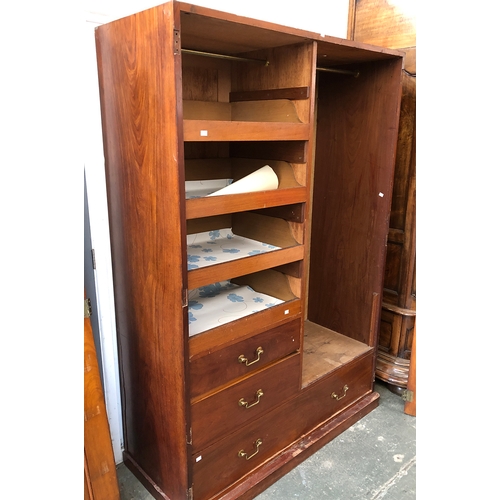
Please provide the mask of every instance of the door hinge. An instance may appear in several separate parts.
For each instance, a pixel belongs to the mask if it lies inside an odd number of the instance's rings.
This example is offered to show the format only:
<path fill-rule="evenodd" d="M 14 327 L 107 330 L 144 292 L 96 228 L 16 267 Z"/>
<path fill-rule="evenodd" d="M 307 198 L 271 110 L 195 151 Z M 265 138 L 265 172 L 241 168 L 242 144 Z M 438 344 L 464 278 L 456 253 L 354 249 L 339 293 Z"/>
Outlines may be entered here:
<path fill-rule="evenodd" d="M 182 295 L 182 307 L 187 307 L 189 303 L 188 290 L 189 289 L 184 289 Z"/>
<path fill-rule="evenodd" d="M 84 300 L 84 318 L 88 318 L 92 315 L 92 311 L 91 302 L 89 298 L 85 299 Z"/>
<path fill-rule="evenodd" d="M 407 402 L 413 402 L 414 393 L 410 390 L 406 389 L 402 392 L 402 399 Z"/>
<path fill-rule="evenodd" d="M 187 491 L 187 500 L 193 500 L 193 489 L 191 488 L 190 487 Z"/>
<path fill-rule="evenodd" d="M 96 250 L 92 249 L 91 249 L 92 265 L 92 266 L 95 271 L 96 267 L 95 251 Z"/>
<path fill-rule="evenodd" d="M 173 31 L 173 54 L 176 55 L 180 54 L 180 31 L 175 29 Z"/>

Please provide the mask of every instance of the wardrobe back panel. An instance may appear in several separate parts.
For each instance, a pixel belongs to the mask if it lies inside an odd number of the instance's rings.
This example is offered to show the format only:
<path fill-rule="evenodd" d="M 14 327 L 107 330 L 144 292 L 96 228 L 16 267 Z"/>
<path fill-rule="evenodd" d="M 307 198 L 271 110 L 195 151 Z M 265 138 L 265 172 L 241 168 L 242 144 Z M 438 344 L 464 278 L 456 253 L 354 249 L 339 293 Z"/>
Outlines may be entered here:
<path fill-rule="evenodd" d="M 314 178 L 308 318 L 312 321 L 369 345 L 374 345 L 377 321 L 380 313 L 381 290 L 388 225 L 388 216 L 391 199 L 393 170 L 399 110 L 393 92 L 400 93 L 401 61 L 360 65 L 360 77 L 323 73 L 319 75 L 318 94 L 316 160 Z"/>

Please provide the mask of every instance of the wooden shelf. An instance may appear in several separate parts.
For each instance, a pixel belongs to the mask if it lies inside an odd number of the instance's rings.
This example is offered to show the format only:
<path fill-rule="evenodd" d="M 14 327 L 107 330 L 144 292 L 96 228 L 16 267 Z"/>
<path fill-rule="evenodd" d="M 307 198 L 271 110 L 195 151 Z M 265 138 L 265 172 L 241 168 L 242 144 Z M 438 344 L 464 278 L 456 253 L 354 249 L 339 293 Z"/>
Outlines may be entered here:
<path fill-rule="evenodd" d="M 226 280 L 239 275 L 248 274 L 275 267 L 293 262 L 298 261 L 304 258 L 304 248 L 301 244 L 294 247 L 277 250 L 270 252 L 253 256 L 238 259 L 228 262 L 221 263 L 198 269 L 193 269 L 188 272 L 188 288 L 192 289 L 207 285 L 216 282 Z"/>
<path fill-rule="evenodd" d="M 221 141 L 284 141 L 305 140 L 309 139 L 310 128 L 309 124 L 299 123 L 275 122 L 220 121 L 211 120 L 184 120 L 184 140 L 196 142 Z"/>
<path fill-rule="evenodd" d="M 216 215 L 253 210 L 305 202 L 307 199 L 307 189 L 304 187 L 290 188 L 241 194 L 217 196 L 206 198 L 201 198 L 186 200 L 186 218 L 191 219 Z"/>

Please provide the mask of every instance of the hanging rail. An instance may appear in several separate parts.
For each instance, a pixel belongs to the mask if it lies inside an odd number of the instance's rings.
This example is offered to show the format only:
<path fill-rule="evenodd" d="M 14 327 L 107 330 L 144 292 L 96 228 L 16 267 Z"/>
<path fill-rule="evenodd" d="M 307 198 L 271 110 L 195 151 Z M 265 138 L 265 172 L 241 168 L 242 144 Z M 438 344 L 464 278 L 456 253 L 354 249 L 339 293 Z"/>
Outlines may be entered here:
<path fill-rule="evenodd" d="M 269 60 L 254 59 L 242 57 L 233 56 L 199 51 L 187 49 L 181 49 L 182 52 L 185 53 L 203 56 L 222 59 L 231 60 L 250 62 L 261 63 L 265 65 L 269 65 Z"/>
<path fill-rule="evenodd" d="M 360 72 L 359 71 L 343 70 L 344 69 L 327 68 L 317 67 L 316 70 L 318 71 L 335 73 L 342 74 L 350 75 L 356 78 L 359 76 Z"/>
<path fill-rule="evenodd" d="M 188 49 L 180 49 L 183 53 L 215 58 L 229 60 L 249 62 L 260 63 L 264 64 L 266 67 L 270 64 L 269 60 L 257 59 L 248 58 L 228 55 L 200 51 Z M 327 72 L 350 75 L 356 77 L 360 75 L 359 71 L 354 71 L 339 69 L 331 68 L 327 68 L 317 67 L 316 70 L 319 71 Z"/>

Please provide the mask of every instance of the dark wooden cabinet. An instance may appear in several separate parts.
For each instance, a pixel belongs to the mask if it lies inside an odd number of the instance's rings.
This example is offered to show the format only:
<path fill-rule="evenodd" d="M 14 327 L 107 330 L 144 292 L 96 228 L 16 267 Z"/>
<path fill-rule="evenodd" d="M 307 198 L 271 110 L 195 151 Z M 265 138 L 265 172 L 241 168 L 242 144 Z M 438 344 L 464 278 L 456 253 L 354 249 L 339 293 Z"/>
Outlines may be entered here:
<path fill-rule="evenodd" d="M 173 1 L 99 27 L 96 34 L 123 407 L 125 462 L 157 499 L 252 498 L 378 405 L 378 396 L 373 387 L 400 104 L 402 56 L 400 52 L 298 30 Z"/>

